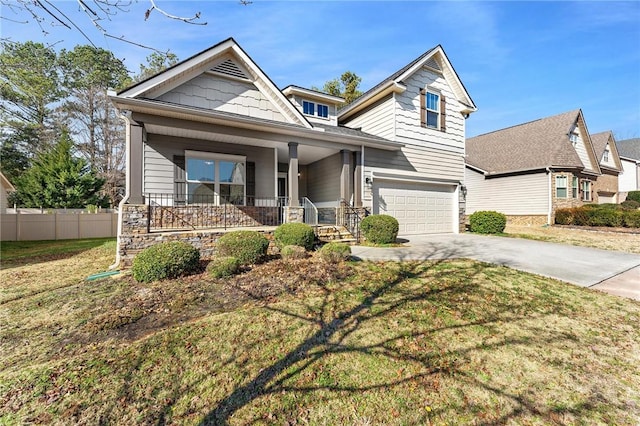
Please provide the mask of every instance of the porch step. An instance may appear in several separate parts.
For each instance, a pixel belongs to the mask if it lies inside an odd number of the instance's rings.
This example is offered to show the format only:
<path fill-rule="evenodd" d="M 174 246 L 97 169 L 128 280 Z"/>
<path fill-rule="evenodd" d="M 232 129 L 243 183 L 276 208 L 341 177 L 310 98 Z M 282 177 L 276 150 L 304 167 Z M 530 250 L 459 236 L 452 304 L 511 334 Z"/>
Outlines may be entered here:
<path fill-rule="evenodd" d="M 354 235 L 351 234 L 344 226 L 330 225 L 321 225 L 316 228 L 316 236 L 320 241 L 325 243 L 330 242 L 342 242 L 351 245 L 357 244 L 357 241 Z"/>

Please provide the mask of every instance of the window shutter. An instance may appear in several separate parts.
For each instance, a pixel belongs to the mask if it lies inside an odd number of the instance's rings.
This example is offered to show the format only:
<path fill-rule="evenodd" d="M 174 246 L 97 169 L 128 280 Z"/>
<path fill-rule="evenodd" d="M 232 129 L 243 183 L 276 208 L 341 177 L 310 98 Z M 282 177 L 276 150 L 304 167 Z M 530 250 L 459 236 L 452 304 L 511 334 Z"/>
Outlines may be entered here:
<path fill-rule="evenodd" d="M 254 205 L 255 197 L 255 186 L 256 182 L 255 173 L 255 162 L 246 162 L 246 189 L 247 205 Z"/>
<path fill-rule="evenodd" d="M 177 204 L 185 204 L 186 200 L 186 183 L 185 160 L 185 156 L 174 155 L 173 159 L 174 167 L 174 202 Z"/>
<path fill-rule="evenodd" d="M 425 89 L 421 88 L 419 98 L 420 96 L 420 123 L 421 127 L 426 127 L 426 94 Z"/>
<path fill-rule="evenodd" d="M 445 96 L 441 95 L 440 100 L 440 130 L 444 132 L 446 132 L 446 101 Z"/>

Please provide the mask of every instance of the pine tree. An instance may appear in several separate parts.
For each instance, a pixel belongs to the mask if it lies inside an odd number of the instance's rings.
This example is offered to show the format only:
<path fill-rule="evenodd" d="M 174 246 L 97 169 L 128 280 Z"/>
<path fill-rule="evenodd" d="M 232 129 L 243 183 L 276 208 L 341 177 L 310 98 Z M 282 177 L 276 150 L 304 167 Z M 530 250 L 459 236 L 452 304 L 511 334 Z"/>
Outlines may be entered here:
<path fill-rule="evenodd" d="M 88 166 L 86 160 L 72 156 L 73 144 L 67 132 L 63 132 L 58 141 L 54 146 L 38 154 L 35 158 L 32 165 L 17 181 L 17 192 L 16 197 L 19 204 L 26 207 L 63 208 L 83 208 L 89 204 L 100 205 L 104 202 L 98 194 L 104 184 L 104 180 L 98 177 Z"/>

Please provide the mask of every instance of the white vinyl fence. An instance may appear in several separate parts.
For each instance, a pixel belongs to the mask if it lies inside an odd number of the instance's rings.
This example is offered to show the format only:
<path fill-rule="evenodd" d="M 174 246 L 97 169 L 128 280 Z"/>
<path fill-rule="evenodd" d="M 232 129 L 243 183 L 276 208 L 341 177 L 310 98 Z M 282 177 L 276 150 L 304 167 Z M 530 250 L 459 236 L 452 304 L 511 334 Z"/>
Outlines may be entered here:
<path fill-rule="evenodd" d="M 1 221 L 0 225 L 0 241 L 53 240 L 109 237 L 117 237 L 118 213 L 87 213 L 83 214 L 73 213 L 56 213 L 32 214 L 19 213 L 15 214 L 0 214 Z"/>

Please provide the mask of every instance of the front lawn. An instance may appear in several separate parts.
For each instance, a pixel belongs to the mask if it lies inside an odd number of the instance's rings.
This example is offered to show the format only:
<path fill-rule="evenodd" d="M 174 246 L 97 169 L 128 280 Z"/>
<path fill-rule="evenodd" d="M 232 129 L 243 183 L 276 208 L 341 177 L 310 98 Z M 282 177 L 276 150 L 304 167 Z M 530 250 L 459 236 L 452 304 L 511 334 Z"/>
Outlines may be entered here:
<path fill-rule="evenodd" d="M 113 260 L 112 241 L 76 255 L 44 263 L 33 257 L 32 263 L 0 270 L 0 424 L 355 424 L 637 424 L 640 420 L 640 303 L 505 268 L 466 260 L 412 263 L 349 263 L 329 266 L 314 258 L 289 262 L 273 261 L 226 281 L 200 275 L 162 283 L 140 284 L 127 277 L 85 283 L 80 276 L 100 271 Z M 59 269 L 84 270 L 74 281 L 55 272 Z"/>

